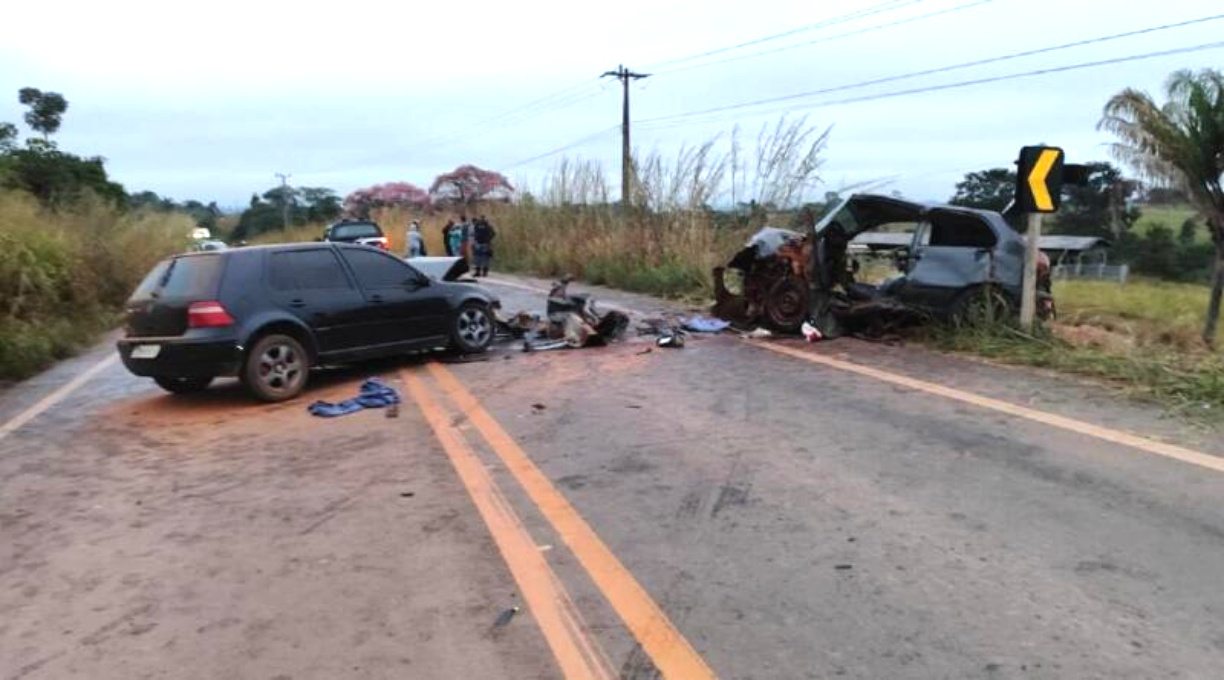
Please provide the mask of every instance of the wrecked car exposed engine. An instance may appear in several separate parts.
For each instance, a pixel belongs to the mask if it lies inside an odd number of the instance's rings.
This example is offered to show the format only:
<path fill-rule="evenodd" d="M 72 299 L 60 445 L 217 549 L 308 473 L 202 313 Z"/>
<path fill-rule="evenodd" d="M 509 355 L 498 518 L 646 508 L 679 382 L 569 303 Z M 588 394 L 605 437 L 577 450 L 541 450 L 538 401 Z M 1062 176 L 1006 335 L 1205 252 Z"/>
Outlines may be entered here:
<path fill-rule="evenodd" d="M 768 226 L 753 236 L 726 266 L 714 269 L 715 315 L 745 325 L 766 325 L 785 332 L 797 333 L 807 320 L 828 337 L 846 333 L 877 333 L 933 318 L 965 320 L 981 312 L 998 319 L 1013 315 L 1019 309 L 1025 252 L 1024 239 L 998 213 L 954 206 L 925 204 L 876 195 L 855 195 L 843 201 L 804 234 Z M 850 254 L 855 237 L 878 229 L 906 243 L 894 252 L 893 263 L 900 274 L 875 286 L 858 281 L 859 261 Z M 1038 265 L 1038 312 L 1045 318 L 1053 314 L 1049 261 L 1043 256 Z M 728 279 L 734 273 L 738 290 L 733 291 Z"/>

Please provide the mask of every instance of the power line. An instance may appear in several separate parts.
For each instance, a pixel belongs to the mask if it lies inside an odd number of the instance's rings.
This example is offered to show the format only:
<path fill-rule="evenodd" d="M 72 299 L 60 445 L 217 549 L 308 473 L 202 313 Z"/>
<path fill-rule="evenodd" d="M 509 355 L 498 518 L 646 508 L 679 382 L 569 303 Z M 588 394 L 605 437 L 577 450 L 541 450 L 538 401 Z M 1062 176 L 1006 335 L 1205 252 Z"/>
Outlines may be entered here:
<path fill-rule="evenodd" d="M 431 136 L 406 146 L 400 152 L 418 152 L 454 144 L 455 142 L 485 135 L 509 123 L 517 122 L 532 114 L 541 115 L 555 112 L 601 93 L 602 89 L 589 93 L 583 91 L 598 84 L 598 80 L 589 79 L 556 91 L 473 123 L 463 129 Z"/>
<path fill-rule="evenodd" d="M 818 95 L 854 89 L 995 63 L 1132 37 L 1224 19 L 1224 13 L 1189 20 L 1057 45 L 1029 50 L 983 59 L 848 84 L 748 102 L 717 107 L 696 111 L 656 117 L 642 120 L 642 124 L 703 115 L 798 99 Z"/>
<path fill-rule="evenodd" d="M 425 139 L 415 144 L 410 145 L 409 149 L 418 151 L 452 144 L 457 141 L 483 135 L 516 122 L 553 113 L 601 94 L 603 90 L 583 93 L 593 83 L 585 81 L 536 99 L 472 124 L 468 129 Z M 678 63 L 766 42 L 817 29 L 835 25 L 916 4 L 926 0 L 889 0 L 881 3 L 805 26 L 726 47 L 719 48 L 694 55 L 670 59 L 658 63 L 665 64 Z"/>
<path fill-rule="evenodd" d="M 598 138 L 611 132 L 619 129 L 620 125 L 616 125 L 601 130 L 597 132 L 550 151 L 517 161 L 503 167 L 503 169 L 510 169 L 531 163 L 563 152 L 580 145 Z"/>
<path fill-rule="evenodd" d="M 1068 65 L 943 84 L 814 103 L 810 105 L 767 110 L 748 114 L 755 116 L 799 110 L 813 109 L 853 103 L 859 103 L 923 93 L 949 90 L 1022 78 L 1059 73 L 1083 69 L 1117 64 L 1220 48 L 1224 48 L 1224 41 L 1219 41 L 1186 47 Z M 674 121 L 655 126 L 651 129 L 663 129 L 691 124 L 697 122 L 704 123 L 719 122 L 721 116 L 700 121 L 684 122 L 678 124 Z"/>
<path fill-rule="evenodd" d="M 690 55 L 669 59 L 649 65 L 648 68 L 655 69 L 664 66 L 707 57 L 811 31 L 851 21 L 887 11 L 893 11 L 902 7 L 918 3 L 925 0 L 888 0 L 888 1 L 852 12 L 822 20 L 818 22 L 786 31 L 743 42 Z"/>
<path fill-rule="evenodd" d="M 766 56 L 799 48 L 878 31 L 965 10 L 992 2 L 996 0 L 976 0 L 972 2 L 889 22 L 811 40 L 747 54 L 731 56 L 721 59 L 694 64 L 673 69 L 660 71 L 657 75 L 668 75 L 738 61 Z"/>

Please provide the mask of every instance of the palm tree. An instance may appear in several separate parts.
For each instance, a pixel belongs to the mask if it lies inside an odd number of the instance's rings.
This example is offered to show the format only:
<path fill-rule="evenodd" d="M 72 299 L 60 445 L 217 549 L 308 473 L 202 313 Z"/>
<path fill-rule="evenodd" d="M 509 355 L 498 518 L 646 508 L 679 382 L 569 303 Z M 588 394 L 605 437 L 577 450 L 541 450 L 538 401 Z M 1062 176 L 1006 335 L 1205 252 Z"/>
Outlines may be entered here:
<path fill-rule="evenodd" d="M 1203 334 L 1204 341 L 1210 346 L 1214 346 L 1224 290 L 1224 190 L 1221 185 L 1224 174 L 1224 74 L 1211 68 L 1196 72 L 1188 70 L 1177 71 L 1170 76 L 1165 87 L 1167 102 L 1161 107 L 1147 93 L 1128 88 L 1112 97 L 1106 105 L 1098 128 L 1112 132 L 1120 141 L 1112 145 L 1113 155 L 1148 179 L 1178 187 L 1186 192 L 1207 221 L 1216 250 L 1216 257 L 1209 304 Z"/>

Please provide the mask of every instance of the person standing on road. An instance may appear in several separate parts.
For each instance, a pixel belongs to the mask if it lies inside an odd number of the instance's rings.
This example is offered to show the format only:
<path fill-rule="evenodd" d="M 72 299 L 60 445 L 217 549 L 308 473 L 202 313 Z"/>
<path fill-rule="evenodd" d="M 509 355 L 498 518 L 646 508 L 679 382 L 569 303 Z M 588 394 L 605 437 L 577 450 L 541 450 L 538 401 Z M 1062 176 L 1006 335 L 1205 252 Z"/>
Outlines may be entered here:
<path fill-rule="evenodd" d="M 475 220 L 473 230 L 473 248 L 475 271 L 475 277 L 487 277 L 491 260 L 493 256 L 492 242 L 496 237 L 496 231 L 492 224 L 482 215 Z"/>
<path fill-rule="evenodd" d="M 409 258 L 422 257 L 426 256 L 426 248 L 424 239 L 420 231 L 420 226 L 419 221 L 413 220 L 410 224 L 406 233 L 407 255 Z"/>
<path fill-rule="evenodd" d="M 470 260 L 467 244 L 470 236 L 470 225 L 465 214 L 459 215 L 459 222 L 453 226 L 449 234 L 448 240 L 451 250 L 451 255 L 464 258 L 466 260 Z"/>
<path fill-rule="evenodd" d="M 447 257 L 453 257 L 455 254 L 451 239 L 451 235 L 455 228 L 454 220 L 448 219 L 442 230 L 442 240 Z"/>

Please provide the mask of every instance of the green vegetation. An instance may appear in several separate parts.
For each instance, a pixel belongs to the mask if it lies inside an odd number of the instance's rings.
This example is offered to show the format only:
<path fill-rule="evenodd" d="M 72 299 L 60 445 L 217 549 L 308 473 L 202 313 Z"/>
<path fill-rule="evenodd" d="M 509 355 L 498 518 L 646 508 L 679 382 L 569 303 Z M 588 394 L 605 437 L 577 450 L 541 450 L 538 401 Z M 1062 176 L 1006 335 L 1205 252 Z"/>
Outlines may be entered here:
<path fill-rule="evenodd" d="M 31 375 L 53 361 L 69 355 L 115 324 L 117 311 L 134 286 L 159 258 L 184 248 L 195 219 L 148 192 L 129 199 L 122 186 L 109 180 L 101 158 L 85 158 L 61 151 L 49 136 L 58 130 L 69 103 L 58 93 L 23 87 L 18 100 L 30 108 L 23 118 L 31 130 L 42 135 L 17 145 L 18 127 L 0 121 L 0 379 L 17 379 Z M 206 206 L 192 202 L 203 211 L 213 214 Z"/>
<path fill-rule="evenodd" d="M 0 336 L 0 379 L 18 379 L 34 374 L 44 366 L 69 355 L 95 339 L 99 332 L 114 325 L 117 310 L 144 274 L 159 259 L 186 246 L 186 236 L 194 225 L 190 217 L 179 213 L 129 212 L 98 198 L 82 198 L 69 207 L 54 209 L 43 205 L 29 194 L 0 190 Z"/>
<path fill-rule="evenodd" d="M 1221 310 L 1224 305 L 1224 182 L 1224 171 L 1219 162 L 1224 155 L 1224 72 L 1212 69 L 1198 71 L 1182 70 L 1172 73 L 1164 87 L 1166 102 L 1158 103 L 1148 93 L 1129 88 L 1114 95 L 1107 103 L 1098 127 L 1114 134 L 1120 140 L 1112 146 L 1114 155 L 1140 173 L 1141 178 L 1171 186 L 1181 191 L 1200 212 L 1212 237 L 1215 253 L 1210 280 L 1211 292 L 1208 301 L 1202 337 L 1206 345 L 1214 346 Z"/>
<path fill-rule="evenodd" d="M 1207 302 L 1209 290 L 1206 286 L 1137 279 L 1126 284 L 1080 281 L 1056 283 L 1055 295 L 1059 309 L 1059 320 L 1029 336 L 1010 326 L 930 330 L 924 337 L 939 349 L 972 353 L 1006 363 L 1036 366 L 1082 376 L 1103 379 L 1120 385 L 1135 396 L 1157 401 L 1177 411 L 1197 416 L 1224 417 L 1224 352 L 1205 350 L 1200 338 L 1202 311 Z"/>
<path fill-rule="evenodd" d="M 1132 233 L 1137 236 L 1145 236 L 1155 227 L 1161 226 L 1178 229 L 1188 221 L 1197 220 L 1197 227 L 1194 231 L 1194 243 L 1210 243 L 1210 233 L 1199 217 L 1199 212 L 1190 205 L 1178 205 L 1174 206 L 1141 206 L 1139 217 L 1132 228 Z"/>

